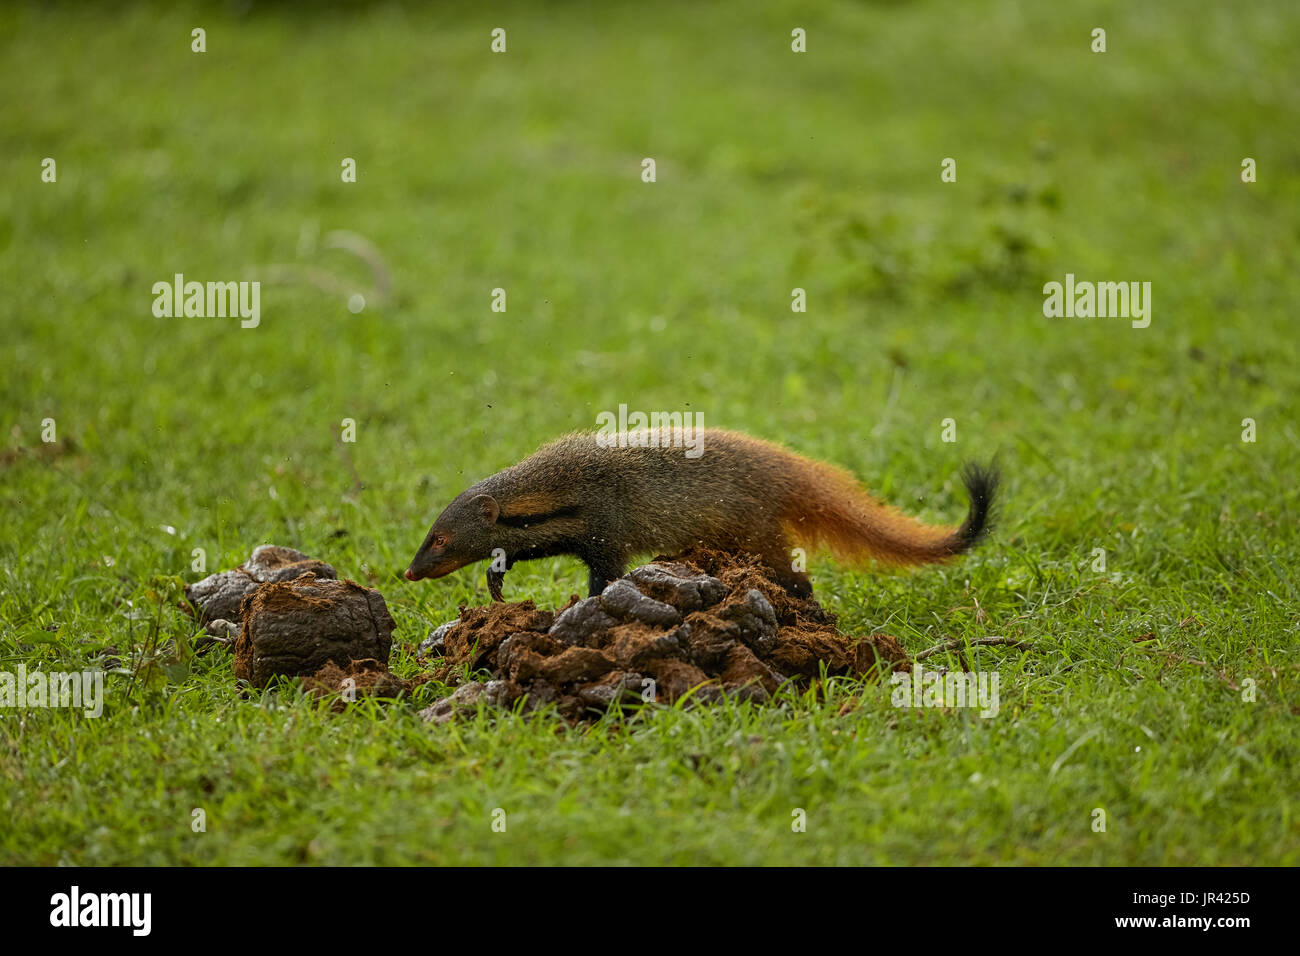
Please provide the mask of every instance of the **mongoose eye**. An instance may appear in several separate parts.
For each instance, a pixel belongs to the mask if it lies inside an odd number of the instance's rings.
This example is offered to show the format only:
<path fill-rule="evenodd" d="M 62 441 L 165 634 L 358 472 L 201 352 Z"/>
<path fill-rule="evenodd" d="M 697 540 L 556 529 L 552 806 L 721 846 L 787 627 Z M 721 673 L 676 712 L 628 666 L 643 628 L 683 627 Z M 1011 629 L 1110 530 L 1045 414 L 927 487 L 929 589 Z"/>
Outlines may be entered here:
<path fill-rule="evenodd" d="M 445 547 L 447 543 L 447 538 L 443 535 L 435 535 L 432 543 L 435 548 L 441 549 Z"/>

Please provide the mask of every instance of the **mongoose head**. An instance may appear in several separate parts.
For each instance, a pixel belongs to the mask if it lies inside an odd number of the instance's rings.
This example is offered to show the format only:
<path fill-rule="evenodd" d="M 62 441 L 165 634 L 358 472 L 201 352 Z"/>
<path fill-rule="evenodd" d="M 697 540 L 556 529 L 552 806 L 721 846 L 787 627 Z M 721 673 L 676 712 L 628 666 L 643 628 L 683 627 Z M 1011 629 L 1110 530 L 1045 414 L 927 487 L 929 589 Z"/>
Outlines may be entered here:
<path fill-rule="evenodd" d="M 500 509 L 496 499 L 487 494 L 461 494 L 439 515 L 405 573 L 408 580 L 442 577 L 464 566 L 490 558 L 494 547 L 494 533 Z"/>

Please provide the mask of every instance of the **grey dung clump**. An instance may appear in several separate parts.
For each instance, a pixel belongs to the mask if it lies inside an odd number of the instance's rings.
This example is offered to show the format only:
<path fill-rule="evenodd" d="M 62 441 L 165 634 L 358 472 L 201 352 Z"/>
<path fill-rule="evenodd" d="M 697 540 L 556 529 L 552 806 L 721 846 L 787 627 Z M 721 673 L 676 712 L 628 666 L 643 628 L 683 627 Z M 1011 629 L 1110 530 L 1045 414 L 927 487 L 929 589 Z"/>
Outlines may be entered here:
<path fill-rule="evenodd" d="M 623 619 L 632 619 L 651 626 L 670 626 L 680 623 L 682 619 L 681 614 L 676 608 L 647 596 L 628 580 L 624 577 L 609 584 L 599 596 L 601 607 L 613 617 Z"/>
<path fill-rule="evenodd" d="M 749 589 L 742 602 L 724 607 L 721 611 L 715 612 L 721 619 L 734 623 L 739 627 L 741 640 L 755 651 L 764 654 L 770 651 L 777 637 L 778 625 L 776 614 L 767 598 L 757 589 Z"/>
<path fill-rule="evenodd" d="M 684 615 L 715 605 L 724 599 L 728 591 L 726 584 L 714 577 L 700 573 L 682 564 L 667 562 L 645 565 L 634 569 L 626 577 L 635 584 L 642 593 L 677 609 Z"/>
<path fill-rule="evenodd" d="M 480 700 L 490 706 L 507 706 L 513 699 L 508 682 L 503 680 L 494 680 L 485 682 L 474 682 L 463 685 L 450 696 L 439 701 L 419 712 L 419 716 L 425 721 L 438 724 L 446 723 L 460 716 L 473 711 Z"/>
<path fill-rule="evenodd" d="M 242 599 L 263 583 L 293 580 L 309 572 L 314 573 L 318 579 L 337 579 L 337 573 L 330 564 L 314 559 L 295 549 L 272 545 L 259 546 L 241 567 L 213 574 L 186 587 L 186 597 L 198 609 L 200 623 L 207 624 L 221 620 L 238 622 Z M 209 628 L 209 633 L 219 638 L 225 629 Z"/>
<path fill-rule="evenodd" d="M 581 600 L 557 616 L 549 631 L 550 635 L 566 643 L 586 646 L 592 637 L 609 629 L 617 624 L 617 620 L 604 611 L 601 601 L 601 596 Z"/>
<path fill-rule="evenodd" d="M 448 632 L 460 622 L 459 618 L 443 624 L 431 630 L 426 638 L 417 646 L 417 659 L 422 661 L 431 657 L 442 657 L 445 652 L 445 639 Z"/>

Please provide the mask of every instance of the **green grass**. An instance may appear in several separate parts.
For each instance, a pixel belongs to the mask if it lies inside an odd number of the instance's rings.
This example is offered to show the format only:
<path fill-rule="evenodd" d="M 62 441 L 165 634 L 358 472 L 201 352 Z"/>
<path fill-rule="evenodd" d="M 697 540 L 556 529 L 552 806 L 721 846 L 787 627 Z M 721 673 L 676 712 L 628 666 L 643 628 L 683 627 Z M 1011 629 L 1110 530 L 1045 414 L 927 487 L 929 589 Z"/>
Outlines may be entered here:
<path fill-rule="evenodd" d="M 0 863 L 792 863 L 1248 864 L 1300 862 L 1295 760 L 1300 583 L 1297 274 L 1300 196 L 1294 4 L 948 4 L 930 3 L 572 4 L 355 6 L 307 17 L 292 6 L 100 9 L 6 6 L 0 13 L 0 252 L 4 279 L 0 432 L 0 669 L 69 670 L 180 643 L 148 680 L 110 672 L 102 718 L 38 709 L 0 711 Z M 816 593 L 853 633 L 890 632 L 914 653 L 948 638 L 1024 637 L 1033 649 L 971 648 L 970 666 L 1000 673 L 1000 715 L 892 708 L 888 687 L 839 681 L 768 707 L 659 708 L 569 729 L 553 716 L 483 715 L 461 725 L 428 727 L 415 714 L 448 688 L 426 684 L 414 700 L 335 713 L 286 686 L 245 696 L 223 653 L 189 656 L 190 619 L 149 601 L 154 575 L 194 578 L 191 549 L 205 548 L 208 570 L 236 565 L 260 542 L 294 545 L 381 589 L 400 627 L 393 668 L 415 674 L 412 645 L 464 603 L 486 601 L 481 566 L 433 583 L 399 578 L 436 512 L 462 488 L 625 401 L 633 408 L 702 411 L 706 425 L 749 431 L 853 470 L 877 493 L 932 522 L 961 515 L 960 462 L 1000 455 L 1006 491 L 997 536 L 959 564 L 907 574 L 860 574 L 814 560 Z M 276 263 L 314 264 L 365 285 L 366 267 L 310 237 L 355 230 L 383 251 L 397 294 L 353 316 L 344 297 L 304 284 L 264 285 L 260 328 L 225 319 L 155 319 L 151 284 L 172 276 L 233 281 Z M 1042 284 L 1064 277 L 1153 282 L 1153 323 L 1042 317 Z M 579 563 L 558 558 L 514 569 L 506 593 L 555 607 L 586 581 Z M 508 53 L 489 54 L 489 30 L 507 28 Z M 792 27 L 807 28 L 809 53 L 790 53 Z M 1108 28 L 1108 53 L 1088 51 L 1093 27 Z M 208 53 L 190 53 L 192 27 L 207 28 Z M 340 183 L 340 161 L 357 158 L 359 182 Z M 1258 183 L 1239 181 L 1244 156 L 1258 160 Z M 807 314 L 790 312 L 792 288 L 808 290 Z M 42 158 L 57 159 L 58 183 L 40 182 Z M 940 160 L 952 156 L 959 181 L 940 183 Z M 645 156 L 657 158 L 657 183 L 640 181 Z M 507 289 L 508 312 L 489 310 L 495 287 Z M 340 443 L 342 419 L 357 422 L 356 444 Z M 956 419 L 958 442 L 941 441 L 942 419 Z M 55 419 L 58 444 L 41 442 L 43 419 Z"/>

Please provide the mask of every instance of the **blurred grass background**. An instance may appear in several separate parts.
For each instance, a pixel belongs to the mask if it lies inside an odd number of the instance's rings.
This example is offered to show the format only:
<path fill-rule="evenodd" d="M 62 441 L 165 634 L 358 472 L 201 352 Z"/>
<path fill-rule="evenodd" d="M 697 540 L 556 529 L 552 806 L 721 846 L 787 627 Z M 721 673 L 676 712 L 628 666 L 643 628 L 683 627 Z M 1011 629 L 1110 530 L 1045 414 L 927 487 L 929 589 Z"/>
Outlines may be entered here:
<path fill-rule="evenodd" d="M 6 862 L 1293 862 L 1297 596 L 1296 252 L 1300 158 L 1293 62 L 1300 12 L 1292 4 L 918 3 L 348 5 L 7 5 L 0 13 L 0 254 L 4 263 L 0 590 L 4 663 L 72 669 L 135 646 L 150 576 L 190 572 L 191 549 L 206 549 L 209 571 L 238 564 L 260 542 L 294 545 L 383 590 L 409 644 L 464 603 L 487 600 L 480 567 L 431 584 L 398 578 L 434 516 L 460 489 L 607 409 L 698 410 L 708 425 L 749 431 L 854 470 L 875 492 L 933 522 L 961 515 L 960 462 L 999 454 L 1007 477 L 1000 532 L 982 552 L 953 567 L 876 578 L 813 563 L 817 593 L 853 630 L 888 629 L 915 652 L 946 637 L 1022 633 L 1041 642 L 1031 655 L 979 654 L 1002 671 L 1003 717 L 896 713 L 878 688 L 842 718 L 836 700 L 792 699 L 784 709 L 662 713 L 556 736 L 553 722 L 512 719 L 449 732 L 418 724 L 415 703 L 338 719 L 301 700 L 241 700 L 227 662 L 209 654 L 142 696 L 110 677 L 110 710 L 97 722 L 58 712 L 0 713 Z M 263 284 L 261 322 L 152 316 L 154 281 L 254 279 L 275 263 L 319 266 L 363 288 L 365 266 L 320 240 L 334 229 L 357 232 L 383 252 L 397 296 L 353 315 L 344 297 L 304 284 Z M 1070 271 L 1080 279 L 1152 282 L 1153 322 L 1043 318 L 1042 286 Z M 515 568 L 506 595 L 557 605 L 586 580 L 576 561 L 557 559 Z M 521 806 L 527 835 L 493 842 L 483 804 Z M 224 827 L 193 836 L 188 811 L 204 800 L 226 806 Z M 792 839 L 789 806 L 818 805 L 822 824 Z M 1110 805 L 1121 835 L 1090 832 L 1092 807 Z M 1056 757 L 1094 729 L 1071 763 L 1048 776 Z M 1261 687 L 1253 706 L 1230 688 L 1249 676 Z M 699 753 L 724 762 L 718 776 L 698 773 Z M 942 158 L 957 159 L 958 182 L 940 183 Z M 808 313 L 791 313 L 792 288 L 807 289 Z M 792 28 L 807 30 L 808 53 L 790 52 Z M 40 182 L 42 158 L 57 160 L 58 183 Z M 494 27 L 507 30 L 507 53 L 488 51 Z M 339 181 L 344 157 L 357 159 L 358 182 Z M 357 443 L 339 442 L 342 419 L 357 421 Z M 1258 161 L 1258 183 L 1240 181 L 1245 156 Z M 190 52 L 192 28 L 206 29 L 207 53 Z M 657 160 L 657 183 L 641 182 L 642 158 Z M 40 442 L 44 418 L 56 420 L 59 443 Z M 956 419 L 958 442 L 940 441 L 942 419 Z M 1107 53 L 1089 50 L 1096 26 L 1107 29 Z M 1258 422 L 1258 442 L 1240 441 L 1245 417 Z M 1096 547 L 1107 548 L 1108 573 L 1091 570 Z M 507 313 L 489 308 L 496 287 L 507 289 Z M 164 636 L 190 633 L 176 614 Z"/>

